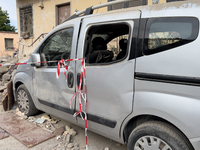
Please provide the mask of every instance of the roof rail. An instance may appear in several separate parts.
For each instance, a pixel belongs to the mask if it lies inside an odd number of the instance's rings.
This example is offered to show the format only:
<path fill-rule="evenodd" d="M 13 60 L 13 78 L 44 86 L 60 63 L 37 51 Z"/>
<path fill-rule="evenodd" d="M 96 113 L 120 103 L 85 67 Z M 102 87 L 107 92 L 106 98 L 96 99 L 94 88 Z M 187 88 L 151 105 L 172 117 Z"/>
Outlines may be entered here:
<path fill-rule="evenodd" d="M 72 19 L 79 17 L 83 14 L 84 16 L 87 15 L 93 14 L 93 12 L 96 8 L 97 9 L 105 7 L 112 5 L 117 4 L 128 2 L 134 1 L 132 0 L 117 0 L 115 1 L 111 1 L 107 3 L 100 4 L 95 6 L 88 7 L 88 8 L 79 12 L 77 12 L 73 15 L 69 17 L 69 18 L 64 21 L 63 22 L 63 23 Z"/>

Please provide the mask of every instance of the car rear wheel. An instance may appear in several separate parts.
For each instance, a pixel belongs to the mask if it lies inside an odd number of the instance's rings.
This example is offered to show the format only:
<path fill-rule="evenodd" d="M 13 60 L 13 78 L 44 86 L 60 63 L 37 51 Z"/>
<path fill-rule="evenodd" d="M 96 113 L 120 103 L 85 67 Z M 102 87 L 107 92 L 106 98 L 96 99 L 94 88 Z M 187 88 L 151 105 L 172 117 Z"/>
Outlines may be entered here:
<path fill-rule="evenodd" d="M 34 104 L 32 99 L 28 90 L 25 86 L 26 85 L 21 84 L 23 85 L 20 85 L 17 89 L 16 94 L 17 104 L 20 111 L 26 115 L 29 116 L 37 114 L 39 112 L 36 108 Z"/>
<path fill-rule="evenodd" d="M 189 142 L 184 135 L 177 130 L 177 129 L 170 125 L 166 123 L 157 121 L 150 121 L 143 123 L 135 128 L 131 133 L 128 140 L 128 146 L 127 144 L 128 150 L 193 150 L 193 148 Z"/>

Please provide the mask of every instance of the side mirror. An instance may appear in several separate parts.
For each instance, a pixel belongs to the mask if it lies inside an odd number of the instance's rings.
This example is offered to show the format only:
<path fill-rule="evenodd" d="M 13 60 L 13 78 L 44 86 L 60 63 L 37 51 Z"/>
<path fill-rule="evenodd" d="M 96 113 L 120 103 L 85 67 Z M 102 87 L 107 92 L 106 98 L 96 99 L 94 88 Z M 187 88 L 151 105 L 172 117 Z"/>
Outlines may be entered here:
<path fill-rule="evenodd" d="M 41 63 L 37 63 L 41 61 L 40 56 L 40 54 L 34 53 L 32 54 L 31 55 L 31 60 L 33 63 L 33 65 L 37 66 L 35 67 L 40 67 L 41 65 Z"/>

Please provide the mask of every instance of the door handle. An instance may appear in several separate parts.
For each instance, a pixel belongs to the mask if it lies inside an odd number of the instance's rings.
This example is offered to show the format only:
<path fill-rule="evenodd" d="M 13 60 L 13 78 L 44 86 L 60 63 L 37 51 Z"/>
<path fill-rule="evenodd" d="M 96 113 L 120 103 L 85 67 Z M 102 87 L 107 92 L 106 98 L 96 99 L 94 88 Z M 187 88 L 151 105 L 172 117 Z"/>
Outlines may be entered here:
<path fill-rule="evenodd" d="M 68 72 L 67 79 L 68 86 L 69 88 L 73 88 L 74 78 L 74 76 L 72 72 Z"/>
<path fill-rule="evenodd" d="M 80 78 L 81 74 L 79 72 L 77 75 L 77 86 L 79 86 L 80 82 Z M 83 89 L 83 79 L 82 77 L 81 90 Z"/>

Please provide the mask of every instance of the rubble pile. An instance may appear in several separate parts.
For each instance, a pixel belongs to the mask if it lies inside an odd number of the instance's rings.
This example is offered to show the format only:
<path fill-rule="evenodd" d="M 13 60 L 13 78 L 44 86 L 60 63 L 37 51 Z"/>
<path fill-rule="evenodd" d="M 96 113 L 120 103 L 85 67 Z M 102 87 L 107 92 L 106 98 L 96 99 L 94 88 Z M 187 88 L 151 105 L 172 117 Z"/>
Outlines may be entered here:
<path fill-rule="evenodd" d="M 80 149 L 78 144 L 72 142 L 72 137 L 76 135 L 77 133 L 74 129 L 66 125 L 67 126 L 59 126 L 59 124 L 58 123 L 62 120 L 55 119 L 50 116 L 51 115 L 43 114 L 41 117 L 37 118 L 33 116 L 28 117 L 19 111 L 18 107 L 16 110 L 16 114 L 20 116 L 23 119 L 25 119 L 29 121 L 29 122 L 41 127 L 41 128 L 55 134 L 56 135 L 56 139 L 58 143 L 59 144 L 57 144 L 50 148 L 54 150 L 82 150 L 84 149 Z"/>
<path fill-rule="evenodd" d="M 0 69 L 0 101 L 1 103 L 3 99 L 6 98 L 7 94 L 8 96 L 8 89 L 7 87 L 8 83 L 12 82 L 12 78 L 15 70 L 16 70 L 17 66 L 1 66 Z M 6 64 L 17 63 L 18 61 L 16 57 L 15 58 L 7 57 L 0 57 L 0 64 Z"/>

